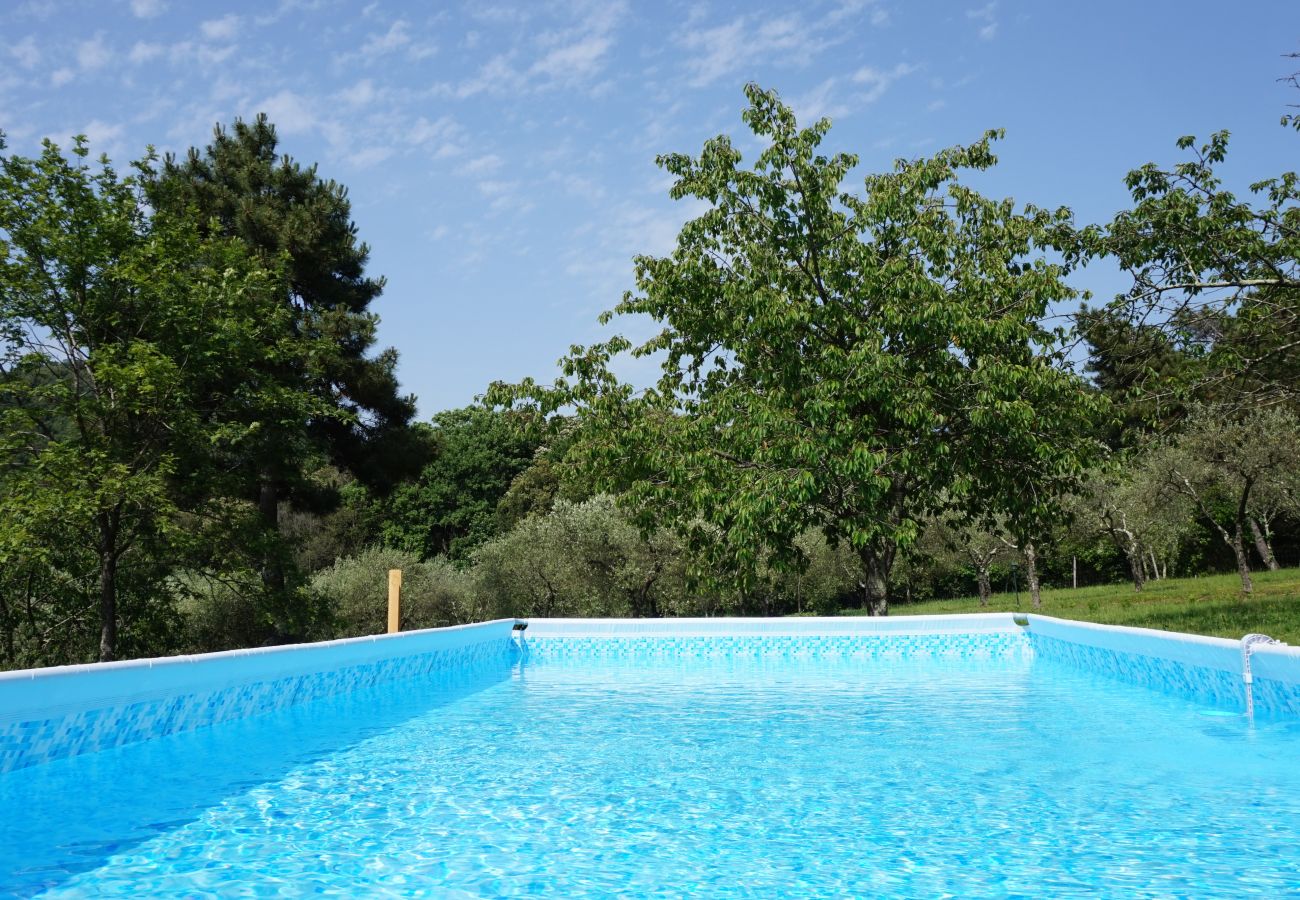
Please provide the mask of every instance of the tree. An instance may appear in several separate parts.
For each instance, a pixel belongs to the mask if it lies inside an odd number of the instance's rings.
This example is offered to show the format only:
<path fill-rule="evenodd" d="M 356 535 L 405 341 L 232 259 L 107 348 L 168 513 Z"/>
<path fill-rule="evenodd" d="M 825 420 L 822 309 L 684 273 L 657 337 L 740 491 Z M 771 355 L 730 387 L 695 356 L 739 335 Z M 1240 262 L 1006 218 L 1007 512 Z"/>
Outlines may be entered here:
<path fill-rule="evenodd" d="M 1228 134 L 1220 131 L 1198 148 L 1194 137 L 1181 137 L 1177 146 L 1191 152 L 1191 159 L 1165 169 L 1151 162 L 1127 174 L 1134 207 L 1118 214 L 1107 227 L 1084 229 L 1076 253 L 1111 256 L 1132 279 L 1131 287 L 1112 304 L 1117 315 L 1141 329 L 1162 331 L 1178 346 L 1195 348 L 1203 358 L 1194 388 L 1202 401 L 1248 406 L 1277 399 L 1294 400 L 1300 383 L 1300 205 L 1300 177 L 1291 171 L 1250 185 L 1253 199 L 1243 200 L 1224 188 L 1215 168 L 1227 158 Z"/>
<path fill-rule="evenodd" d="M 583 422 L 582 453 L 604 489 L 620 492 L 644 520 L 672 525 L 698 537 L 706 526 L 719 529 L 717 571 L 750 583 L 764 564 L 798 565 L 795 538 L 810 526 L 853 548 L 859 560 L 861 601 L 874 615 L 887 613 L 890 571 L 898 549 L 915 538 L 919 517 L 948 502 L 1011 513 L 1046 509 L 1092 451 L 1088 443 L 1071 439 L 1077 422 L 1091 417 L 1094 401 L 1053 352 L 1059 337 L 1039 324 L 1048 306 L 1074 297 L 1063 268 L 1037 255 L 1067 212 L 1015 211 L 1011 201 L 989 201 L 957 181 L 960 172 L 992 167 L 994 134 L 926 159 L 898 162 L 892 173 L 867 176 L 861 196 L 840 187 L 858 159 L 848 154 L 818 155 L 829 121 L 802 130 L 776 95 L 750 85 L 744 120 L 767 143 L 752 170 L 741 169 L 741 155 L 724 135 L 708 141 L 698 159 L 674 153 L 658 161 L 674 178 L 673 198 L 696 197 L 710 208 L 684 226 L 669 258 L 637 257 L 637 287 L 608 315 L 648 317 L 662 329 L 639 346 L 622 337 L 572 352 L 548 403 L 575 403 Z M 629 349 L 636 356 L 662 356 L 661 378 L 643 393 L 617 381 L 608 368 L 612 357 Z M 542 394 L 528 382 L 515 391 L 498 389 L 497 399 Z"/>
<path fill-rule="evenodd" d="M 310 418 L 304 444 L 267 428 L 267 438 L 245 462 L 245 472 L 267 528 L 277 530 L 282 500 L 319 508 L 335 502 L 337 494 L 306 478 L 316 455 L 382 494 L 419 469 L 427 459 L 426 447 L 408 427 L 415 410 L 414 399 L 400 394 L 396 377 L 397 354 L 390 348 L 372 356 L 378 319 L 369 306 L 382 293 L 383 281 L 365 274 L 370 249 L 358 240 L 345 187 L 319 177 L 315 166 L 303 167 L 288 156 L 277 156 L 278 137 L 264 114 L 249 123 L 237 119 L 230 131 L 218 125 L 206 150 L 191 149 L 182 160 L 168 155 L 158 176 L 149 182 L 149 198 L 158 208 L 196 217 L 210 232 L 241 240 L 268 261 L 286 260 L 287 278 L 280 302 L 291 315 L 287 325 L 293 334 L 314 340 L 318 352 L 267 374 L 311 393 L 321 402 L 321 412 Z M 283 562 L 269 558 L 264 573 L 268 586 L 283 592 L 285 585 Z"/>
<path fill-rule="evenodd" d="M 482 596 L 501 604 L 498 614 L 548 616 L 619 616 L 654 617 L 695 612 L 687 587 L 685 550 L 673 532 L 664 529 L 646 533 L 607 495 L 598 495 L 580 503 L 559 499 L 550 513 L 525 518 L 514 529 L 478 547 L 473 554 L 473 574 Z"/>
<path fill-rule="evenodd" d="M 248 379 L 249 371 L 296 364 L 302 343 L 285 341 L 287 313 L 278 301 L 284 283 L 280 272 L 262 265 L 238 241 L 202 238 L 188 221 L 160 212 L 152 215 L 140 185 L 152 176 L 149 158 L 136 165 L 137 174 L 121 178 L 105 158 L 92 167 L 84 138 L 77 138 L 70 161 L 49 141 L 38 159 L 0 155 L 0 533 L 0 571 L 26 573 L 29 637 L 39 643 L 67 622 L 39 624 L 31 610 L 32 584 L 62 582 L 62 596 L 81 596 L 65 614 L 78 622 L 88 608 L 98 611 L 98 659 L 111 660 L 119 654 L 121 624 L 139 625 L 166 606 L 162 582 L 199 534 L 179 523 L 183 509 L 202 517 L 210 500 L 228 495 L 225 460 L 240 456 L 259 441 L 265 421 L 304 421 L 318 410 L 307 397 Z M 58 662 L 86 657 L 75 641 Z M 128 634 L 129 647 L 144 646 L 141 627 Z"/>
<path fill-rule="evenodd" d="M 1300 420 L 1290 410 L 1280 407 L 1265 407 L 1246 410 L 1201 407 L 1193 415 L 1182 434 L 1155 453 L 1152 463 L 1169 494 L 1185 496 L 1219 535 L 1236 560 L 1243 593 L 1250 594 L 1253 588 L 1245 542 L 1252 502 L 1261 487 L 1276 488 L 1300 465 L 1300 450 L 1295 439 L 1300 432 Z"/>
<path fill-rule="evenodd" d="M 380 533 L 384 544 L 427 558 L 443 555 L 463 559 L 473 548 L 498 533 L 497 507 L 515 479 L 532 464 L 542 437 L 531 416 L 473 406 L 435 414 L 428 436 L 435 456 L 415 480 L 399 486 L 385 503 Z"/>
<path fill-rule="evenodd" d="M 937 520 L 929 526 L 927 537 L 936 550 L 953 558 L 963 566 L 974 572 L 981 608 L 988 605 L 992 591 L 991 577 L 994 564 L 1005 552 L 1017 550 L 1008 536 L 1000 527 L 989 528 L 976 526 L 970 523 L 959 524 Z"/>
<path fill-rule="evenodd" d="M 1114 307 L 1082 309 L 1075 318 L 1078 332 L 1088 346 L 1088 360 L 1085 371 L 1109 402 L 1114 417 L 1105 439 L 1113 451 L 1136 446 L 1153 433 L 1162 434 L 1176 426 L 1186 414 L 1185 392 L 1196 380 L 1199 359 L 1187 348 L 1178 345 L 1166 329 L 1145 327 Z"/>

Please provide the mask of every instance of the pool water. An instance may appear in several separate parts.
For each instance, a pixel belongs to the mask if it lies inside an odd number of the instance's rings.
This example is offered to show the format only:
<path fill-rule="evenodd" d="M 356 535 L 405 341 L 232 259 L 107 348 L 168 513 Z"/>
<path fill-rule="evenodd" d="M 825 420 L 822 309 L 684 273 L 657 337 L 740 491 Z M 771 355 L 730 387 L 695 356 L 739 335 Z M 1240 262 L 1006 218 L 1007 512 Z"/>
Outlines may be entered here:
<path fill-rule="evenodd" d="M 1300 722 L 1256 722 L 1040 659 L 774 659 L 743 660 L 551 660 L 493 664 L 387 685 L 252 719 L 0 775 L 0 894 L 24 896 L 508 896 L 816 897 L 863 896 L 1300 896 Z"/>

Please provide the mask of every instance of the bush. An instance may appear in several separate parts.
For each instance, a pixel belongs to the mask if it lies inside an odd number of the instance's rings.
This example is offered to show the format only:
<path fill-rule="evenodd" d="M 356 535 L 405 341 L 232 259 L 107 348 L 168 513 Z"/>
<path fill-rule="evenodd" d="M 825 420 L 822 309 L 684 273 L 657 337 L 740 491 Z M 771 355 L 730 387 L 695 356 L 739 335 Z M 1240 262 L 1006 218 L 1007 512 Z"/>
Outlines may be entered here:
<path fill-rule="evenodd" d="M 401 601 L 401 629 L 406 630 L 452 625 L 478 618 L 479 609 L 474 601 L 469 576 L 442 560 L 423 562 L 414 553 L 374 546 L 354 556 L 337 560 L 333 565 L 314 574 L 310 583 L 310 590 L 323 601 L 332 613 L 336 637 L 385 633 L 387 626 L 388 570 L 401 569 L 403 573 Z"/>

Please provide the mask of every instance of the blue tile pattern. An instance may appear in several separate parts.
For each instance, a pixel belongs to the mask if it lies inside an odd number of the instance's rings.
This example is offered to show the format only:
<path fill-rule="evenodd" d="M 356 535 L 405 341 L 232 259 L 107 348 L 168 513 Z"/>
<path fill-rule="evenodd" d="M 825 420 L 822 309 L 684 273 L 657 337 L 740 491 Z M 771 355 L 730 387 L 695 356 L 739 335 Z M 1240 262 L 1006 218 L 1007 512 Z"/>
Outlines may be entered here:
<path fill-rule="evenodd" d="M 252 682 L 199 693 L 189 693 L 121 705 L 91 708 L 71 714 L 44 719 L 0 722 L 0 772 L 100 750 L 263 713 L 384 682 L 424 676 L 440 670 L 507 661 L 518 654 L 517 645 L 509 637 L 487 640 L 469 645 L 385 659 L 379 661 L 279 679 Z"/>
<path fill-rule="evenodd" d="M 528 638 L 525 642 L 526 653 L 529 659 L 638 657 L 649 658 L 734 658 L 777 655 L 801 658 L 901 658 L 933 656 L 981 658 L 1024 657 L 1032 653 L 1028 638 L 1021 632 L 938 632 L 917 634 L 761 635 L 697 635 L 673 637 L 653 636 L 551 636 Z"/>
<path fill-rule="evenodd" d="M 1030 632 L 1030 639 L 1036 658 L 1059 661 L 1129 683 L 1136 684 L 1179 696 L 1229 708 L 1245 709 L 1245 696 L 1241 674 L 1137 653 L 1123 652 Z M 1256 701 L 1259 710 L 1259 687 L 1257 682 Z M 1290 686 L 1293 692 L 1300 690 L 1300 686 Z"/>
<path fill-rule="evenodd" d="M 1253 683 L 1253 694 L 1256 714 L 1300 717 L 1300 684 L 1256 677 Z"/>

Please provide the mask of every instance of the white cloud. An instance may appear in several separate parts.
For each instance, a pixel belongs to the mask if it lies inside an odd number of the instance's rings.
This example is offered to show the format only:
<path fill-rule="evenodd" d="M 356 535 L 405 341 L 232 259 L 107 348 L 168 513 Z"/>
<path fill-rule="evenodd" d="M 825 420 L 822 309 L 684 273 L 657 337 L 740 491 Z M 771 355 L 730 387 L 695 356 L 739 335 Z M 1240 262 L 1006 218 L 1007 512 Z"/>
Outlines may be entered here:
<path fill-rule="evenodd" d="M 463 128 L 449 116 L 443 116 L 433 122 L 422 116 L 410 127 L 406 134 L 407 142 L 417 147 L 431 149 L 433 158 L 440 159 L 458 155 L 465 151 L 462 144 Z"/>
<path fill-rule="evenodd" d="M 74 78 L 75 74 L 73 69 L 67 67 L 63 67 L 52 71 L 50 79 L 53 87 L 59 87 L 69 82 Z"/>
<path fill-rule="evenodd" d="M 364 56 L 374 57 L 386 54 L 408 45 L 411 41 L 409 34 L 409 25 L 405 20 L 399 19 L 394 21 L 386 33 L 373 35 L 362 45 L 361 52 Z"/>
<path fill-rule="evenodd" d="M 354 85 L 339 92 L 338 96 L 347 106 L 357 107 L 371 105 L 377 98 L 379 93 L 370 79 L 363 79 Z"/>
<path fill-rule="evenodd" d="M 266 113 L 269 119 L 283 135 L 308 132 L 317 126 L 318 120 L 309 103 L 304 97 L 290 90 L 283 90 L 263 100 L 254 111 Z"/>
<path fill-rule="evenodd" d="M 32 69 L 38 64 L 41 58 L 41 54 L 33 37 L 29 35 L 20 42 L 9 47 L 9 54 L 15 59 L 19 66 L 25 69 Z"/>
<path fill-rule="evenodd" d="M 831 77 L 804 94 L 790 99 L 789 104 L 794 111 L 799 122 L 806 126 L 824 117 L 836 117 L 844 115 L 848 112 L 848 107 L 841 102 L 835 102 L 832 95 L 837 79 Z"/>
<path fill-rule="evenodd" d="M 615 42 L 615 35 L 627 12 L 626 3 L 597 3 L 575 0 L 569 4 L 567 11 L 576 21 L 559 28 L 539 31 L 530 43 L 496 55 L 483 64 L 474 76 L 458 83 L 435 84 L 434 91 L 439 95 L 464 99 L 481 94 L 499 95 L 546 90 L 563 86 L 589 86 L 604 70 Z M 521 11 L 493 8 L 485 16 L 495 22 L 508 15 L 527 15 Z M 608 85 L 596 84 L 591 90 L 595 92 L 607 89 Z M 475 16 L 484 18 L 484 11 L 476 9 Z"/>
<path fill-rule="evenodd" d="M 866 91 L 859 98 L 862 103 L 872 103 L 879 99 L 895 81 L 915 71 L 917 67 L 904 63 L 900 63 L 889 70 L 884 71 L 868 66 L 859 69 L 853 76 L 853 81 L 866 86 Z"/>
<path fill-rule="evenodd" d="M 750 17 L 742 16 L 726 24 L 705 29 L 685 31 L 679 38 L 679 43 L 687 50 L 698 51 L 698 55 L 687 61 L 691 85 L 699 87 L 708 85 L 766 59 L 774 58 L 810 62 L 831 43 L 831 38 L 823 36 L 820 26 L 807 25 L 797 14 L 771 19 L 755 20 Z"/>
<path fill-rule="evenodd" d="M 115 142 L 122 136 L 124 129 L 122 125 L 106 123 L 96 118 L 83 127 L 80 132 L 86 136 L 92 149 L 102 150 L 104 146 Z"/>
<path fill-rule="evenodd" d="M 584 78 L 599 72 L 603 64 L 603 58 L 613 42 L 610 37 L 603 35 L 591 35 L 575 42 L 553 49 L 535 63 L 530 69 L 530 73 L 563 80 L 575 80 Z"/>
<path fill-rule="evenodd" d="M 133 46 L 128 57 L 132 64 L 141 64 L 149 62 L 163 55 L 166 49 L 162 44 L 142 41 L 138 41 Z"/>
<path fill-rule="evenodd" d="M 981 40 L 991 40 L 996 36 L 998 29 L 998 23 L 995 17 L 997 6 L 996 0 L 990 0 L 990 2 L 979 8 L 971 9 L 966 12 L 967 18 L 978 23 L 984 23 L 979 26 L 977 33 Z"/>
<path fill-rule="evenodd" d="M 100 68 L 110 62 L 113 55 L 111 50 L 104 41 L 101 35 L 97 35 L 94 39 L 80 42 L 77 47 L 76 56 L 79 67 L 83 70 L 92 70 Z"/>
<path fill-rule="evenodd" d="M 457 174 L 464 175 L 486 175 L 496 171 L 503 165 L 503 160 L 497 154 L 489 154 L 477 157 L 456 168 Z"/>
<path fill-rule="evenodd" d="M 165 11 L 167 7 L 165 0 L 131 0 L 130 5 L 131 11 L 135 17 L 145 19 L 156 17 Z"/>
<path fill-rule="evenodd" d="M 216 41 L 229 41 L 234 39 L 239 33 L 242 20 L 239 15 L 229 14 L 220 18 L 205 21 L 201 23 L 200 28 L 203 35 L 207 40 Z"/>
<path fill-rule="evenodd" d="M 363 148 L 348 155 L 347 160 L 351 165 L 357 168 L 369 168 L 386 160 L 393 155 L 393 148 L 389 146 L 372 146 Z"/>

